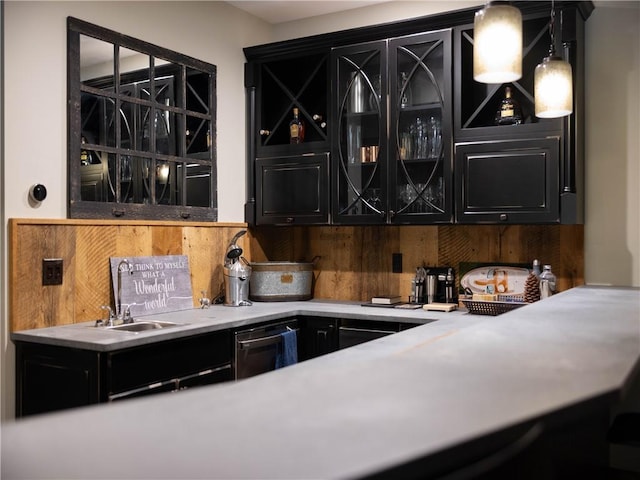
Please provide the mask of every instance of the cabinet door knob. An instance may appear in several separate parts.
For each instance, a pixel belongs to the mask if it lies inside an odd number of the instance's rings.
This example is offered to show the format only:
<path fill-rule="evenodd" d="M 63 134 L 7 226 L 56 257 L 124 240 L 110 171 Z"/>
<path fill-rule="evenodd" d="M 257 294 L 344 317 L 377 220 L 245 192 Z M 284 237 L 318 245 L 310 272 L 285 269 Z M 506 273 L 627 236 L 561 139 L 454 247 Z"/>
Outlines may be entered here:
<path fill-rule="evenodd" d="M 507 221 L 508 219 L 508 215 L 503 213 L 502 215 L 501 213 L 499 217 L 500 221 Z"/>
<path fill-rule="evenodd" d="M 286 220 L 287 223 L 294 223 L 295 219 L 294 217 L 287 217 Z"/>

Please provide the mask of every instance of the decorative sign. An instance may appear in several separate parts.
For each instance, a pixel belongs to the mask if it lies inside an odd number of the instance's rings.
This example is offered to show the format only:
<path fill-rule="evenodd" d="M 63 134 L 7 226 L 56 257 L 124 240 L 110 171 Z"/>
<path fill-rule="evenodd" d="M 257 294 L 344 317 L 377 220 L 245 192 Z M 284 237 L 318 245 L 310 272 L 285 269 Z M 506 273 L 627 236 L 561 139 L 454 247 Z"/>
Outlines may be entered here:
<path fill-rule="evenodd" d="M 194 308 L 189 265 L 187 256 L 182 255 L 167 256 L 135 257 L 110 257 L 110 264 L 116 311 L 118 307 L 119 294 L 123 312 L 129 307 L 131 315 L 135 317 L 149 314 L 183 310 Z"/>

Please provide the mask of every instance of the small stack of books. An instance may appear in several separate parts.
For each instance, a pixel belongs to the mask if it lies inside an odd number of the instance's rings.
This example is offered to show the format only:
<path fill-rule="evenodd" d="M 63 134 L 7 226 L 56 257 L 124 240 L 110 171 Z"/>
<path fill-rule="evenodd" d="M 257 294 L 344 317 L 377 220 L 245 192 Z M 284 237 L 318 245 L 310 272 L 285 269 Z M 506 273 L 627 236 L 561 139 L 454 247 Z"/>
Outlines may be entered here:
<path fill-rule="evenodd" d="M 371 304 L 382 305 L 391 305 L 401 303 L 401 296 L 397 295 L 379 295 L 372 297 Z"/>

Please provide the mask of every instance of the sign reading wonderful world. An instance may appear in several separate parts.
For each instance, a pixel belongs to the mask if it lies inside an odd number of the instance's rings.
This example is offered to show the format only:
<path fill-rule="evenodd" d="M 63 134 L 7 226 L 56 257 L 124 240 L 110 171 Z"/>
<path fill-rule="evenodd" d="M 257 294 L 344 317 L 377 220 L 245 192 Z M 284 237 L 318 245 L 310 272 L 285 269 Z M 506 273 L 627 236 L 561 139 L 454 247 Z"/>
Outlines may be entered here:
<path fill-rule="evenodd" d="M 172 255 L 168 256 L 134 257 L 110 257 L 110 266 L 116 311 L 119 297 L 123 312 L 129 307 L 131 315 L 135 317 L 144 315 L 189 309 L 194 308 L 188 258 L 183 255 Z"/>

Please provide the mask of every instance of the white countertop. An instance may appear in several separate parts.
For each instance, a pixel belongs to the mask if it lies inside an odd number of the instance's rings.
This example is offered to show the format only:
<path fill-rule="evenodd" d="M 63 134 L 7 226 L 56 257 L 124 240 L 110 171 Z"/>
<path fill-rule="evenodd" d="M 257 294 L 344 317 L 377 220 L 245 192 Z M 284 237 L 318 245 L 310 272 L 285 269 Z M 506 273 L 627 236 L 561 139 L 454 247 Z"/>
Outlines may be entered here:
<path fill-rule="evenodd" d="M 29 418 L 2 425 L 2 478 L 13 478 L 339 478 L 364 476 L 424 455 L 430 455 L 463 442 L 598 397 L 617 394 L 636 372 L 640 355 L 640 289 L 631 288 L 580 287 L 497 317 L 427 313 L 427 318 L 437 314 L 440 320 L 364 344 L 239 382 L 225 384 Z M 326 310 L 345 311 L 343 306 L 325 305 Z M 372 315 L 387 315 L 387 308 Z"/>
<path fill-rule="evenodd" d="M 194 309 L 137 317 L 137 321 L 156 320 L 175 322 L 181 326 L 141 332 L 117 331 L 94 326 L 96 321 L 52 327 L 18 331 L 11 333 L 11 340 L 16 341 L 23 341 L 100 351 L 112 351 L 167 340 L 227 329 L 238 329 L 259 323 L 277 320 L 301 315 L 348 319 L 353 318 L 368 320 L 393 320 L 421 324 L 437 320 L 450 319 L 466 315 L 466 310 L 445 313 L 436 311 L 412 310 L 378 307 L 364 307 L 358 302 L 338 302 L 317 300 L 295 302 L 254 302 L 252 306 L 234 307 L 214 305 L 206 309 Z M 481 321 L 485 317 L 467 316 L 467 323 Z"/>

